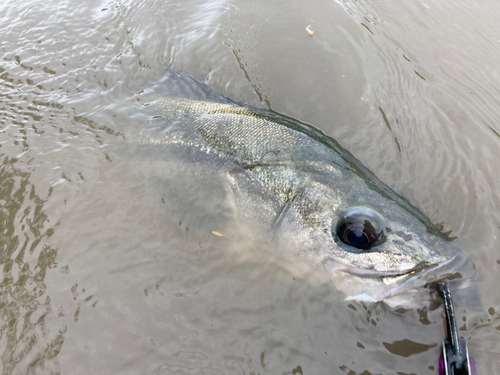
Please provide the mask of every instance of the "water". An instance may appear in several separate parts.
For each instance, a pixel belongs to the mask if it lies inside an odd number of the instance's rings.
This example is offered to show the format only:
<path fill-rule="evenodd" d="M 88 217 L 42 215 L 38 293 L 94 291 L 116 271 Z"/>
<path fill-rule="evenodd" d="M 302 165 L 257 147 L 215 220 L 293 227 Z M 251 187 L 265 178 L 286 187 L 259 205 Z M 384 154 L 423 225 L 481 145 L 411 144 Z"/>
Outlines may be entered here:
<path fill-rule="evenodd" d="M 496 169 L 500 154 L 500 98 L 498 18 L 500 7 L 496 2 L 376 1 L 221 1 L 203 2 L 125 1 L 121 2 L 5 1 L 0 5 L 0 218 L 2 225 L 0 256 L 3 278 L 0 287 L 0 365 L 4 374 L 105 374 L 110 373 L 139 374 L 435 374 L 443 330 L 441 310 L 433 300 L 419 308 L 395 309 L 382 303 L 371 305 L 346 300 L 331 285 L 314 283 L 307 277 L 298 277 L 260 244 L 216 236 L 200 237 L 179 226 L 147 191 L 142 175 L 128 163 L 122 120 L 115 112 L 134 100 L 135 95 L 160 78 L 168 62 L 206 81 L 214 90 L 238 101 L 274 110 L 315 125 L 331 135 L 389 185 L 404 194 L 436 223 L 440 223 L 470 255 L 481 297 L 457 308 L 461 336 L 467 339 L 481 374 L 500 371 L 500 295 L 495 284 L 499 273 L 500 179 Z M 311 38 L 305 29 L 310 24 L 315 33 Z"/>

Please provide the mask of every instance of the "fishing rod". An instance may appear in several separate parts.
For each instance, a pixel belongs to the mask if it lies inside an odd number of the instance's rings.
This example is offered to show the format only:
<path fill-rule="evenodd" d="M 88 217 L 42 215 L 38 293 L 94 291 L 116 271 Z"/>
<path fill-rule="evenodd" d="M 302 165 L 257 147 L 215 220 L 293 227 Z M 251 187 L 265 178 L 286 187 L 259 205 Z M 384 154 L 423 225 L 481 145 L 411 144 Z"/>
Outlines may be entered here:
<path fill-rule="evenodd" d="M 441 282 L 436 285 L 436 290 L 443 301 L 445 310 L 446 328 L 446 334 L 442 346 L 442 352 L 439 361 L 439 375 L 477 375 L 474 359 L 469 356 L 467 341 L 459 338 L 453 305 L 449 286 L 447 282 Z"/>

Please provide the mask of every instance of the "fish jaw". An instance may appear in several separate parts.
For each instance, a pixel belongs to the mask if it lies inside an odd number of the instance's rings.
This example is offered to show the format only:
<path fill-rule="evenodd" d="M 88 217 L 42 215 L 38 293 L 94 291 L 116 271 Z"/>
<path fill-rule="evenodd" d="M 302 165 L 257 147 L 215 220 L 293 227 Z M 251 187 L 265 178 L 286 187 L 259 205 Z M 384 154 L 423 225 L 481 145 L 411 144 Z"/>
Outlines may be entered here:
<path fill-rule="evenodd" d="M 333 260 L 323 262 L 324 269 L 329 273 L 337 288 L 343 291 L 346 295 L 346 300 L 355 300 L 371 302 L 380 301 L 418 289 L 450 277 L 467 279 L 473 277 L 474 271 L 468 256 L 459 246 L 452 242 L 444 241 L 429 234 L 428 243 L 434 245 L 433 250 L 436 254 L 430 263 L 429 259 L 424 263 L 419 264 L 411 270 L 399 274 L 381 273 L 377 271 L 363 269 L 339 263 Z"/>

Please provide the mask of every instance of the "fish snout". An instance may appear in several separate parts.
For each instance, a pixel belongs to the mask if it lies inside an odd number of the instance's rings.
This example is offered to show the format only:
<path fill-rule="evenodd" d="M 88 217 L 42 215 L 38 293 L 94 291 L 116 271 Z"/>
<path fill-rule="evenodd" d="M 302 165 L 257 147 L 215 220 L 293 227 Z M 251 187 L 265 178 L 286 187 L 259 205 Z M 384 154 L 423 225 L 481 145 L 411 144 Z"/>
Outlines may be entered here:
<path fill-rule="evenodd" d="M 471 270 L 465 267 L 469 262 L 469 258 L 466 252 L 463 251 L 460 246 L 453 241 L 449 241 L 431 234 L 426 234 L 422 238 L 425 251 L 420 254 L 421 258 L 417 266 L 427 282 L 432 282 L 444 279 L 451 276 L 456 277 L 458 273 L 460 277 L 467 277 L 471 274 Z"/>

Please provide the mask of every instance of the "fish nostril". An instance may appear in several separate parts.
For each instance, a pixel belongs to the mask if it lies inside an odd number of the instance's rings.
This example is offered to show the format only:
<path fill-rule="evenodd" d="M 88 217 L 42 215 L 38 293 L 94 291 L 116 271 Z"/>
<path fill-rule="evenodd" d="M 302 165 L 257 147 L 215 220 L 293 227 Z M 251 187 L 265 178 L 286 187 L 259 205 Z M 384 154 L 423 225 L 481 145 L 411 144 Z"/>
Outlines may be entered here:
<path fill-rule="evenodd" d="M 412 239 L 412 235 L 407 233 L 402 232 L 404 231 L 399 231 L 395 233 L 397 234 L 396 235 L 402 238 L 406 241 L 411 241 Z"/>

